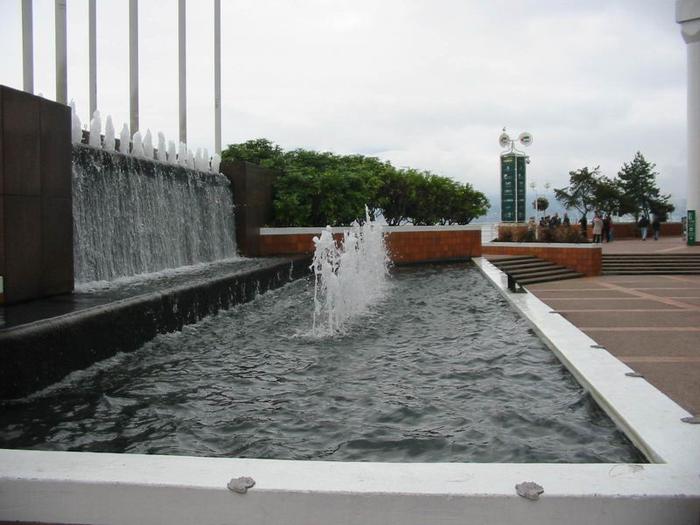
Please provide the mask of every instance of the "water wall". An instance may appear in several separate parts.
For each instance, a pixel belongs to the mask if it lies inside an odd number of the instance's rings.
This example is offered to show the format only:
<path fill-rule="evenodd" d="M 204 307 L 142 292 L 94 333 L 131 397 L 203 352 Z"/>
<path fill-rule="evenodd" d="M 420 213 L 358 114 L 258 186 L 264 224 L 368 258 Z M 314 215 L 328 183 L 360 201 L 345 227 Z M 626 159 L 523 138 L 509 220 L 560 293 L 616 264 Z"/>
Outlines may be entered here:
<path fill-rule="evenodd" d="M 74 265 L 76 284 L 97 281 L 110 281 L 118 278 L 234 257 L 236 253 L 232 191 L 228 179 L 221 175 L 192 170 L 184 167 L 74 144 L 72 154 Z"/>

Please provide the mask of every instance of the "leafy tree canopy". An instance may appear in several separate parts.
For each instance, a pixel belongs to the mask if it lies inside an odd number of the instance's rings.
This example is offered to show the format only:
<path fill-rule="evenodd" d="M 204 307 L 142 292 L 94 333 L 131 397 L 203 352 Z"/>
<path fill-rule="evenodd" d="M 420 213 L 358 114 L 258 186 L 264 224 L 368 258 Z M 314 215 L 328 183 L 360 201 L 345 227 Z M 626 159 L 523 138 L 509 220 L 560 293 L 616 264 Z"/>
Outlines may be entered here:
<path fill-rule="evenodd" d="M 670 195 L 662 195 L 656 183 L 657 172 L 655 171 L 656 165 L 646 160 L 639 150 L 630 163 L 624 163 L 618 174 L 619 186 L 623 193 L 626 201 L 627 212 L 632 214 L 637 221 L 641 215 L 648 216 L 652 213 L 664 216 L 675 209 L 670 202 Z"/>
<path fill-rule="evenodd" d="M 298 149 L 286 152 L 267 139 L 258 139 L 231 145 L 222 154 L 222 159 L 248 161 L 279 170 L 273 189 L 274 223 L 278 226 L 348 225 L 355 221 L 364 221 L 366 204 L 372 218 L 381 214 L 390 226 L 411 223 L 418 225 L 449 224 L 465 224 L 487 212 L 489 204 L 484 194 L 473 189 L 470 184 L 457 182 L 449 178 L 410 168 L 397 169 L 388 162 L 360 155 L 337 155 L 332 153 Z"/>

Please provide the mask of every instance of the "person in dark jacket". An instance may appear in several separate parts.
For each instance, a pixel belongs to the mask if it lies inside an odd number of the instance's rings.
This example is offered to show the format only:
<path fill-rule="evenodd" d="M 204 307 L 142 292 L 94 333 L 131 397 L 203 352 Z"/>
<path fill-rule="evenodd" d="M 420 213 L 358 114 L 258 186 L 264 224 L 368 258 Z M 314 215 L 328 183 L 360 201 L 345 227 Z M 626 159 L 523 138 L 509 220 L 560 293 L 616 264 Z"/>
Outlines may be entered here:
<path fill-rule="evenodd" d="M 587 238 L 587 219 L 585 215 L 582 215 L 581 219 L 579 220 L 580 230 L 581 234 L 584 239 Z"/>
<path fill-rule="evenodd" d="M 654 240 L 659 240 L 661 222 L 659 216 L 655 214 L 652 223 L 652 228 L 654 235 Z"/>
<path fill-rule="evenodd" d="M 639 227 L 642 240 L 645 241 L 647 236 L 647 230 L 649 225 L 649 221 L 648 217 L 645 215 L 639 220 L 638 225 Z"/>
<path fill-rule="evenodd" d="M 606 242 L 610 243 L 612 236 L 612 220 L 609 214 L 606 214 L 603 220 L 603 238 Z"/>

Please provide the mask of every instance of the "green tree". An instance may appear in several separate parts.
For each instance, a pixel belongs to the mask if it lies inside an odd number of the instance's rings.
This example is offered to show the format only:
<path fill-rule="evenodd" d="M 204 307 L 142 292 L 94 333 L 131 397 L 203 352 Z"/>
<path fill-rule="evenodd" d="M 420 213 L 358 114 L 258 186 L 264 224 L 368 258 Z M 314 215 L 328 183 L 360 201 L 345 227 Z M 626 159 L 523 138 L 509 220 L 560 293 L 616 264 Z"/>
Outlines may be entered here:
<path fill-rule="evenodd" d="M 276 169 L 284 169 L 283 150 L 279 146 L 264 138 L 260 138 L 247 141 L 243 143 L 229 145 L 222 153 L 222 160 L 230 160 L 245 161 L 257 164 L 266 167 Z"/>
<path fill-rule="evenodd" d="M 625 202 L 624 213 L 631 213 L 638 221 L 641 215 L 648 217 L 650 213 L 665 214 L 674 210 L 674 206 L 670 202 L 670 195 L 662 195 L 656 184 L 656 176 L 659 174 L 655 171 L 656 165 L 646 160 L 639 150 L 630 163 L 624 163 L 618 174 L 620 188 L 624 194 Z"/>
<path fill-rule="evenodd" d="M 554 188 L 555 197 L 562 205 L 565 209 L 575 208 L 584 216 L 595 209 L 596 203 L 595 191 L 598 183 L 598 179 L 600 175 L 599 166 L 591 170 L 587 166 L 578 170 L 569 172 L 570 178 L 569 186 L 559 189 Z"/>
<path fill-rule="evenodd" d="M 595 209 L 599 210 L 610 215 L 622 215 L 626 213 L 629 208 L 629 204 L 619 184 L 619 181 L 611 179 L 605 176 L 602 176 L 597 179 L 593 189 L 593 201 Z"/>
<path fill-rule="evenodd" d="M 399 169 L 376 158 L 359 155 L 339 155 L 302 149 L 285 152 L 278 146 L 266 139 L 258 139 L 228 146 L 222 157 L 226 159 L 253 162 L 279 170 L 273 186 L 274 225 L 282 226 L 348 225 L 355 221 L 365 221 L 365 205 L 369 209 L 370 219 L 382 214 L 389 225 L 397 225 L 412 222 L 416 224 L 465 224 L 485 213 L 489 205 L 485 196 L 472 187 L 432 173 L 409 168 Z"/>
<path fill-rule="evenodd" d="M 537 210 L 537 211 L 541 211 L 544 212 L 549 206 L 549 201 L 546 197 L 542 196 L 538 197 L 537 197 L 535 201 L 533 201 L 533 208 Z"/>

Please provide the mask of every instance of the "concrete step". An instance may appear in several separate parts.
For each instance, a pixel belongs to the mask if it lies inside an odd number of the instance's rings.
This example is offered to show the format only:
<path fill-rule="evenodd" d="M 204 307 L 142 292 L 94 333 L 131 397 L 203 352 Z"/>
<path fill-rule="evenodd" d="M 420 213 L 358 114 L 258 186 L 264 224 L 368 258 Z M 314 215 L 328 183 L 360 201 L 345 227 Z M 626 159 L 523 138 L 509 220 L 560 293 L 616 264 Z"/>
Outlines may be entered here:
<path fill-rule="evenodd" d="M 700 263 L 658 263 L 650 262 L 648 263 L 603 263 L 603 268 L 628 268 L 633 269 L 656 268 L 700 268 Z"/>
<path fill-rule="evenodd" d="M 494 264 L 497 262 L 512 261 L 528 259 L 537 259 L 536 257 L 529 255 L 515 255 L 511 256 L 499 256 L 495 258 L 489 260 Z"/>
<path fill-rule="evenodd" d="M 700 275 L 700 269 L 675 269 L 643 270 L 624 269 L 614 270 L 603 269 L 602 274 L 605 275 Z"/>
<path fill-rule="evenodd" d="M 534 284 L 556 281 L 572 279 L 579 278 L 584 276 L 584 274 L 572 271 L 565 274 L 561 274 L 554 276 L 548 276 L 536 277 L 527 279 L 519 280 L 518 283 L 523 286 Z"/>
<path fill-rule="evenodd" d="M 526 269 L 540 267 L 542 267 L 553 264 L 546 261 L 535 261 L 537 262 L 515 263 L 500 265 L 496 265 L 497 267 L 506 271 L 514 271 L 520 269 Z"/>
<path fill-rule="evenodd" d="M 572 272 L 572 270 L 561 267 L 550 269 L 519 274 L 517 275 L 513 275 L 517 282 L 521 282 L 528 279 L 536 277 L 551 276 L 564 275 L 568 273 Z"/>

